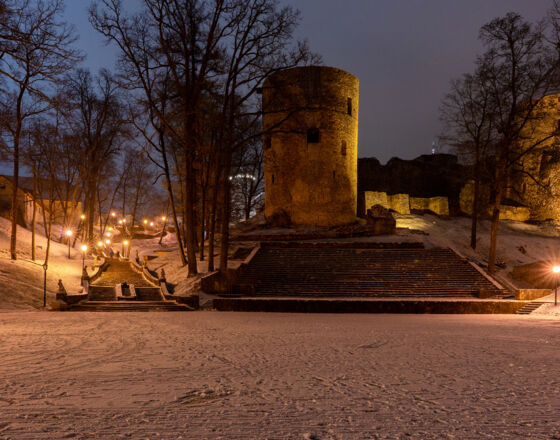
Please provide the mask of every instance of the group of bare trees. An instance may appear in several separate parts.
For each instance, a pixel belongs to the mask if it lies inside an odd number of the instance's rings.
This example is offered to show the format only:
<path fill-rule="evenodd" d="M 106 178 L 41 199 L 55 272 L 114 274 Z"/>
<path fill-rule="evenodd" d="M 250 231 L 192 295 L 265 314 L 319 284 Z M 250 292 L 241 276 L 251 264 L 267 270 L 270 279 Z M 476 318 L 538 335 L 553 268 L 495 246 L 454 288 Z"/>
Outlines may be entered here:
<path fill-rule="evenodd" d="M 71 47 L 75 39 L 73 29 L 60 20 L 64 3 L 60 0 L 6 0 L 1 3 L 0 14 L 0 123 L 1 145 L 13 164 L 13 187 L 11 207 L 11 219 L 12 223 L 10 253 L 12 259 L 16 259 L 17 227 L 17 201 L 19 174 L 25 152 L 31 157 L 47 159 L 44 155 L 34 155 L 29 151 L 25 151 L 24 145 L 31 124 L 38 125 L 37 120 L 57 107 L 56 82 L 81 59 L 80 53 Z M 56 118 L 50 124 L 50 128 L 57 125 Z M 39 169 L 35 162 L 35 170 Z"/>
<path fill-rule="evenodd" d="M 513 170 L 527 173 L 523 159 L 545 144 L 551 143 L 558 134 L 558 126 L 542 131 L 542 122 L 547 116 L 541 100 L 546 96 L 560 91 L 560 40 L 558 31 L 560 20 L 558 3 L 554 3 L 554 7 L 542 21 L 535 23 L 526 22 L 520 15 L 513 13 L 495 19 L 482 27 L 479 36 L 485 51 L 476 58 L 475 70 L 452 82 L 451 90 L 444 99 L 442 105 L 442 119 L 445 124 L 444 140 L 464 156 L 469 158 L 472 165 L 475 185 L 472 219 L 471 247 L 476 247 L 476 227 L 481 208 L 480 199 L 481 180 L 486 176 L 485 182 L 491 182 L 492 216 L 488 266 L 490 273 L 495 271 L 498 228 L 501 204 L 507 193 Z"/>
<path fill-rule="evenodd" d="M 18 175 L 22 166 L 32 169 L 38 188 L 34 192 L 39 200 L 63 200 L 64 222 L 70 227 L 77 203 L 83 203 L 85 222 L 82 226 L 84 239 L 93 242 L 98 224 L 102 234 L 110 209 L 117 209 L 120 215 L 131 215 L 134 223 L 148 200 L 160 188 L 165 191 L 170 220 L 177 237 L 180 258 L 191 276 L 197 273 L 197 259 L 208 259 L 208 269 L 214 270 L 214 255 L 220 254 L 219 268 L 226 271 L 229 240 L 229 227 L 232 219 L 247 218 L 254 211 L 262 190 L 262 163 L 260 90 L 265 79 L 277 70 L 318 61 L 318 57 L 309 51 L 306 44 L 292 39 L 299 19 L 298 12 L 290 7 L 281 7 L 276 0 L 142 0 L 136 12 L 127 11 L 120 0 L 97 0 L 90 2 L 89 15 L 92 27 L 120 50 L 115 74 L 103 70 L 96 76 L 78 66 L 82 56 L 73 46 L 76 31 L 62 20 L 63 0 L 7 0 L 0 3 L 0 119 L 1 149 L 13 165 L 14 190 L 12 204 L 12 258 L 16 258 L 16 212 Z M 44 213 L 52 213 L 52 206 L 44 206 Z M 46 229 L 52 222 L 52 218 L 43 220 Z"/>
<path fill-rule="evenodd" d="M 246 165 L 239 162 L 239 158 L 251 156 L 251 161 L 259 158 L 243 151 L 252 149 L 260 136 L 260 97 L 258 93 L 266 77 L 278 70 L 313 61 L 314 57 L 303 43 L 293 41 L 292 35 L 298 20 L 298 12 L 289 7 L 282 7 L 274 0 L 142 0 L 141 12 L 134 14 L 126 13 L 120 0 L 99 0 L 90 8 L 90 20 L 96 30 L 119 47 L 122 82 L 133 95 L 133 122 L 149 145 L 148 154 L 163 176 L 182 262 L 188 265 L 189 276 L 197 274 L 197 250 L 200 249 L 200 258 L 204 259 L 204 239 L 209 238 L 209 269 L 213 271 L 215 238 L 220 235 L 220 270 L 226 270 L 231 216 L 231 188 L 234 178 Z"/>

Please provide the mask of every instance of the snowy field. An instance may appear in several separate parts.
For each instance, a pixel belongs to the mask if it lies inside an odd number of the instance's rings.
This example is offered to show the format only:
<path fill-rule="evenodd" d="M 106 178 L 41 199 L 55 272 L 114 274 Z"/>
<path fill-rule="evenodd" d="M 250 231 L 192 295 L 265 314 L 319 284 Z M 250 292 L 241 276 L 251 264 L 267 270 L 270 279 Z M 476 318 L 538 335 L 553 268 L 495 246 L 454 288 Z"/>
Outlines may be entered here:
<path fill-rule="evenodd" d="M 560 320 L 535 316 L 347 315 L 319 315 L 199 312 L 187 313 L 102 313 L 0 312 L 0 439 L 121 439 L 366 439 L 560 439 Z"/>

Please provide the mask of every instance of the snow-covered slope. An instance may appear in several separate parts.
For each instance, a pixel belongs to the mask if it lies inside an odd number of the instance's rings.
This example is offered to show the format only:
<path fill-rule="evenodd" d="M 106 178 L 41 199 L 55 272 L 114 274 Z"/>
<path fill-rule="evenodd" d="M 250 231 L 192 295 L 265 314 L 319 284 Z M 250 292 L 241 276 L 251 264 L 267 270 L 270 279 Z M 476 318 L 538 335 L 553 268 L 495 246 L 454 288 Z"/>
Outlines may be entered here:
<path fill-rule="evenodd" d="M 31 231 L 24 228 L 18 227 L 17 237 L 18 253 L 18 259 L 14 261 L 10 260 L 10 238 L 11 224 L 7 219 L 0 217 L 0 309 L 34 309 L 43 306 L 43 277 L 44 273 L 42 265 L 44 261 L 47 242 L 40 225 L 37 229 L 36 240 L 36 261 L 31 261 Z M 82 264 L 81 253 L 78 249 L 80 242 L 76 243 L 76 249 L 71 249 L 71 259 L 67 259 L 68 249 L 67 245 L 52 241 L 51 246 L 49 263 L 47 273 L 47 305 L 53 300 L 58 288 L 58 280 L 62 279 L 64 285 L 68 292 L 75 293 L 79 291 Z M 86 260 L 86 265 L 90 265 L 92 261 Z"/>
<path fill-rule="evenodd" d="M 36 308 L 42 305 L 42 265 L 46 242 L 39 226 L 37 235 L 38 259 L 34 263 L 30 261 L 31 231 L 22 228 L 18 228 L 18 261 L 9 261 L 9 249 L 10 222 L 0 217 L 0 309 L 27 308 Z M 478 243 L 476 251 L 470 249 L 470 218 L 454 218 L 446 219 L 431 215 L 397 215 L 398 236 L 368 238 L 368 240 L 399 241 L 422 241 L 427 246 L 451 247 L 462 254 L 484 266 L 488 257 L 490 221 L 485 220 L 481 221 L 478 228 Z M 500 232 L 498 240 L 498 259 L 504 266 L 498 273 L 503 277 L 509 277 L 509 273 L 514 266 L 544 259 L 560 259 L 560 231 L 552 225 L 533 225 L 519 222 L 505 221 L 500 224 Z M 157 258 L 150 260 L 149 267 L 158 272 L 164 269 L 168 281 L 176 285 L 175 294 L 184 294 L 193 283 L 194 279 L 187 279 L 187 267 L 182 266 L 177 251 L 175 234 L 167 234 L 160 245 L 159 238 L 132 240 L 130 256 L 134 258 L 137 251 L 139 256 L 160 254 Z M 80 288 L 79 282 L 81 271 L 81 253 L 77 250 L 79 244 L 72 251 L 72 258 L 67 260 L 67 245 L 53 242 L 51 250 L 51 258 L 48 271 L 48 304 L 57 290 L 58 279 L 62 279 L 68 292 L 77 292 Z M 199 262 L 199 271 L 204 274 L 207 269 L 207 262 Z M 91 262 L 86 261 L 86 265 L 90 266 Z M 117 244 L 116 250 L 121 250 Z"/>

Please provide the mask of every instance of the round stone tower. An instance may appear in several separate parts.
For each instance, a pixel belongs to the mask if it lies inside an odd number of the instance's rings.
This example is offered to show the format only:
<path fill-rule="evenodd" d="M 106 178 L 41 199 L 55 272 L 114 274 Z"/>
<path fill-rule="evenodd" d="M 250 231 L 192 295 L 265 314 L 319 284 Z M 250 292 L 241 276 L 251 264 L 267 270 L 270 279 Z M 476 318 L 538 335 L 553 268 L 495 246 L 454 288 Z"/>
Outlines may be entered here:
<path fill-rule="evenodd" d="M 358 133 L 359 82 L 356 77 L 340 69 L 329 67 L 309 66 L 284 70 L 270 76 L 263 85 L 264 172 L 265 178 L 265 215 L 267 219 L 283 218 L 297 225 L 332 226 L 347 224 L 356 221 L 357 197 L 357 157 Z"/>

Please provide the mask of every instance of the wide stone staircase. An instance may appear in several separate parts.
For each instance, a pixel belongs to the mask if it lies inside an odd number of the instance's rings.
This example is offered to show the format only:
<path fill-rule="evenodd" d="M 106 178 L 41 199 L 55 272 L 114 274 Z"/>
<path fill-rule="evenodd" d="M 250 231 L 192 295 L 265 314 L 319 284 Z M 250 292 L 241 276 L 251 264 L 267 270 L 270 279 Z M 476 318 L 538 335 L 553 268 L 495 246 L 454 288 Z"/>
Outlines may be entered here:
<path fill-rule="evenodd" d="M 155 286 L 144 279 L 142 275 L 132 269 L 128 261 L 121 261 L 117 259 L 108 259 L 109 265 L 98 279 L 89 286 L 88 299 L 80 302 L 71 306 L 69 310 L 76 311 L 185 311 L 192 310 L 190 307 L 171 301 L 164 300 L 160 288 Z M 122 283 L 133 284 L 136 292 L 136 299 L 132 300 L 128 300 L 118 299 L 116 294 L 115 285 Z"/>
<path fill-rule="evenodd" d="M 425 249 L 417 243 L 406 244 L 362 243 L 293 242 L 289 243 L 263 243 L 231 290 L 232 296 L 246 296 L 248 292 L 258 297 L 472 297 L 482 290 L 502 294 L 499 288 L 467 261 L 448 248 L 437 248 Z"/>

